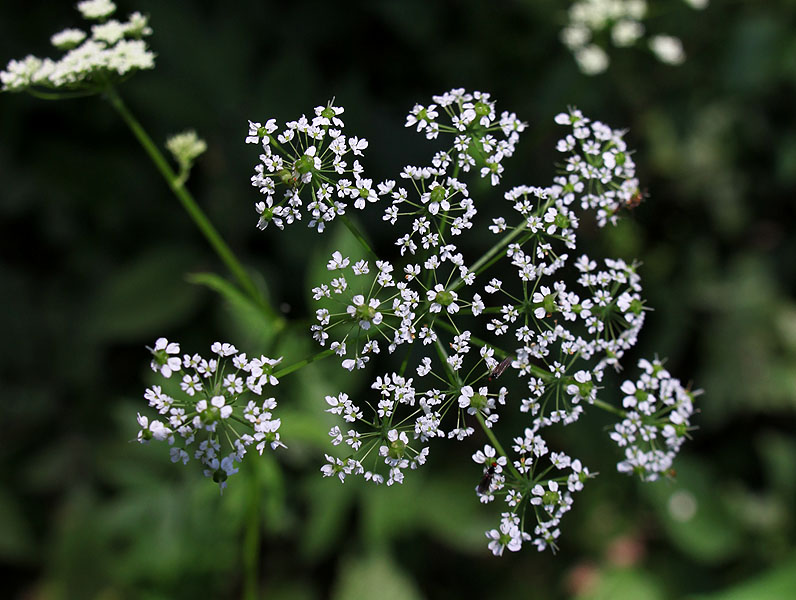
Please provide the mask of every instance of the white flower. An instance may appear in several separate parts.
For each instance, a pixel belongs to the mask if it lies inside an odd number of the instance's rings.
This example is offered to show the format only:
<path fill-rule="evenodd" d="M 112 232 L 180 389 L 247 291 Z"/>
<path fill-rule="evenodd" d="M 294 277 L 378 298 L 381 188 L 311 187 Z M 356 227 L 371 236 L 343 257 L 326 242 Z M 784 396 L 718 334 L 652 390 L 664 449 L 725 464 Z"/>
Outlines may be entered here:
<path fill-rule="evenodd" d="M 560 33 L 561 41 L 571 50 L 575 50 L 584 47 L 591 39 L 591 33 L 587 27 L 580 25 L 571 25 L 564 28 Z"/>
<path fill-rule="evenodd" d="M 86 19 L 93 20 L 102 19 L 111 15 L 116 9 L 115 4 L 109 0 L 84 0 L 77 3 L 77 8 Z"/>
<path fill-rule="evenodd" d="M 182 170 L 189 169 L 197 157 L 206 151 L 207 145 L 205 141 L 199 138 L 195 131 L 189 130 L 172 136 L 167 139 L 166 146 Z"/>
<path fill-rule="evenodd" d="M 110 47 L 120 41 L 124 36 L 126 32 L 126 26 L 115 20 L 110 20 L 104 23 L 95 25 L 92 26 L 92 39 L 99 41 L 104 42 Z"/>
<path fill-rule="evenodd" d="M 510 551 L 515 552 L 521 549 L 524 536 L 518 525 L 520 519 L 511 513 L 503 513 L 499 529 L 493 529 L 486 532 L 486 536 L 490 541 L 488 546 L 495 556 L 502 556 L 504 549 L 508 548 Z"/>
<path fill-rule="evenodd" d="M 351 473 L 351 469 L 348 463 L 342 461 L 341 459 L 333 457 L 329 455 L 325 455 L 326 460 L 329 461 L 320 469 L 324 477 L 330 477 L 336 475 L 338 476 L 341 482 L 345 482 L 345 476 Z"/>
<path fill-rule="evenodd" d="M 216 342 L 211 345 L 211 350 L 220 356 L 227 357 L 236 354 L 238 351 L 233 344 L 218 342 Z"/>
<path fill-rule="evenodd" d="M 459 306 L 455 303 L 459 295 L 454 291 L 447 291 L 442 284 L 437 284 L 433 289 L 427 291 L 427 298 L 431 303 L 429 310 L 433 313 L 441 312 L 442 308 L 445 307 L 448 313 L 453 314 L 459 311 Z"/>
<path fill-rule="evenodd" d="M 685 60 L 685 55 L 682 43 L 679 38 L 673 36 L 663 35 L 658 35 L 651 38 L 649 42 L 650 48 L 660 61 L 667 64 L 676 65 L 682 64 Z"/>
<path fill-rule="evenodd" d="M 78 29 L 66 29 L 53 35 L 50 39 L 51 43 L 57 48 L 67 50 L 76 46 L 82 42 L 86 37 L 86 33 Z"/>
<path fill-rule="evenodd" d="M 170 344 L 166 338 L 162 337 L 157 339 L 154 347 L 151 351 L 153 355 L 153 359 L 151 362 L 151 367 L 153 371 L 160 372 L 163 377 L 169 378 L 172 373 L 181 369 L 182 362 L 179 356 L 174 356 L 180 353 L 180 347 L 178 343 L 172 342 Z"/>
<path fill-rule="evenodd" d="M 331 271 L 331 270 L 335 270 L 342 269 L 348 266 L 350 262 L 349 258 L 347 257 L 344 258 L 339 251 L 334 251 L 332 257 L 332 258 L 327 264 L 327 269 Z"/>
<path fill-rule="evenodd" d="M 640 22 L 629 19 L 623 19 L 615 23 L 611 31 L 611 35 L 614 45 L 621 47 L 625 47 L 633 45 L 644 33 L 644 27 Z"/>
<path fill-rule="evenodd" d="M 146 416 L 142 416 L 139 412 L 137 416 L 137 420 L 141 429 L 138 434 L 137 438 L 140 443 L 147 443 L 150 439 L 154 439 L 157 441 L 163 441 L 167 439 L 171 433 L 171 430 L 166 427 L 163 423 L 157 420 L 150 422 Z"/>
<path fill-rule="evenodd" d="M 354 155 L 361 156 L 363 155 L 362 151 L 368 147 L 368 142 L 365 138 L 361 139 L 357 137 L 353 137 L 349 139 L 349 145 Z"/>
<path fill-rule="evenodd" d="M 595 75 L 604 72 L 607 68 L 609 64 L 609 60 L 608 56 L 602 48 L 594 44 L 591 44 L 577 50 L 575 54 L 575 58 L 581 71 L 587 75 Z"/>

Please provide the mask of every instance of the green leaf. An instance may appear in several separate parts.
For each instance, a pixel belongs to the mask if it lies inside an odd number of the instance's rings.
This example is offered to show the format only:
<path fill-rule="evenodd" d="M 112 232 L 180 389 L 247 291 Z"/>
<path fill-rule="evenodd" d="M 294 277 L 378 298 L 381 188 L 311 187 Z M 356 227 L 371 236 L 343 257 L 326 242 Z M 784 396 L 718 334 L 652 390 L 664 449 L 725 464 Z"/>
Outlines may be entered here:
<path fill-rule="evenodd" d="M 578 600 L 661 600 L 665 597 L 659 583 L 648 574 L 642 571 L 630 569 L 614 569 L 600 572 L 596 584 L 586 592 L 577 596 Z"/>
<path fill-rule="evenodd" d="M 262 482 L 262 488 L 264 496 L 262 503 L 262 510 L 265 529 L 270 533 L 283 532 L 289 529 L 289 522 L 286 515 L 287 511 L 287 491 L 284 473 L 274 453 L 268 447 L 261 457 L 252 455 L 249 459 L 250 463 L 249 468 L 258 470 L 257 479 Z"/>
<path fill-rule="evenodd" d="M 642 491 L 647 494 L 656 506 L 663 525 L 672 541 L 685 553 L 702 563 L 716 563 L 730 558 L 742 549 L 743 535 L 739 523 L 732 518 L 717 489 L 715 478 L 707 465 L 682 457 L 677 461 L 677 482 L 663 481 L 642 485 Z"/>
<path fill-rule="evenodd" d="M 486 551 L 487 542 L 484 532 L 496 526 L 497 519 L 479 503 L 474 492 L 475 483 L 471 483 L 460 477 L 440 475 L 428 477 L 422 472 L 408 472 L 403 484 L 390 487 L 382 486 L 378 487 L 368 486 L 360 496 L 363 540 L 369 547 L 377 548 L 394 539 L 404 536 L 413 536 L 417 532 L 435 537 L 441 544 L 472 552 Z"/>
<path fill-rule="evenodd" d="M 354 478 L 342 483 L 336 479 L 322 478 L 318 472 L 317 476 L 306 481 L 305 492 L 309 506 L 309 516 L 301 538 L 302 545 L 301 550 L 302 554 L 309 558 L 316 558 L 326 555 L 336 543 L 341 536 L 346 521 L 345 516 L 351 505 L 354 497 L 354 492 L 358 482 Z"/>
<path fill-rule="evenodd" d="M 363 558 L 348 559 L 342 562 L 335 587 L 331 597 L 335 600 L 370 600 L 375 597 L 381 600 L 413 600 L 423 598 L 414 582 L 404 573 L 399 569 L 394 560 L 383 554 L 367 556 Z"/>
<path fill-rule="evenodd" d="M 282 420 L 280 431 L 283 440 L 289 445 L 293 441 L 297 441 L 317 447 L 327 448 L 329 441 L 328 433 L 330 420 L 320 407 L 310 412 L 305 409 L 294 409 L 288 408 L 284 409 L 280 407 L 279 416 Z"/>
<path fill-rule="evenodd" d="M 205 286 L 217 292 L 226 300 L 230 315 L 239 334 L 235 339 L 241 339 L 248 345 L 252 347 L 262 347 L 270 342 L 275 332 L 273 320 L 247 295 L 226 279 L 214 273 L 194 273 L 187 276 L 187 280 L 191 283 Z"/>
<path fill-rule="evenodd" d="M 441 543 L 468 552 L 487 552 L 487 540 L 484 532 L 496 527 L 498 522 L 496 515 L 488 511 L 478 500 L 474 491 L 475 483 L 459 472 L 452 476 L 438 475 L 424 483 L 421 495 L 416 504 L 419 513 L 416 517 L 423 523 L 421 527 Z"/>
<path fill-rule="evenodd" d="M 767 432 L 766 435 L 760 436 L 756 441 L 756 445 L 762 458 L 767 478 L 772 488 L 779 490 L 787 497 L 793 497 L 796 493 L 796 481 L 793 476 L 796 471 L 796 441 L 791 437 L 773 432 Z"/>
<path fill-rule="evenodd" d="M 758 577 L 733 587 L 720 593 L 697 597 L 695 600 L 778 600 L 788 598 L 793 598 L 796 590 L 796 553 L 787 559 L 762 574 Z"/>
<path fill-rule="evenodd" d="M 363 543 L 366 547 L 375 548 L 386 546 L 391 539 L 404 535 L 409 536 L 422 525 L 418 519 L 421 512 L 428 509 L 419 500 L 419 495 L 422 488 L 423 476 L 415 472 L 408 472 L 403 483 L 389 487 L 368 485 L 360 494 Z"/>

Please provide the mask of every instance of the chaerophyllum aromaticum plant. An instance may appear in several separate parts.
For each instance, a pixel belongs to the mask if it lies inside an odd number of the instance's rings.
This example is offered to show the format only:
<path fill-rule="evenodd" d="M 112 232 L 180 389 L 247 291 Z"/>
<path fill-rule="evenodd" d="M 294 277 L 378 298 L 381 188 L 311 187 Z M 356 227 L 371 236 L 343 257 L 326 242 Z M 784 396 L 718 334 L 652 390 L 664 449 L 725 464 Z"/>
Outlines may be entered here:
<path fill-rule="evenodd" d="M 669 473 L 676 455 L 691 430 L 696 392 L 684 387 L 657 358 L 638 361 L 638 375 L 624 380 L 619 390 L 607 389 L 606 372 L 621 370 L 626 351 L 636 344 L 647 314 L 638 265 L 618 258 L 591 258 L 579 250 L 577 231 L 585 215 L 601 228 L 615 224 L 626 207 L 637 204 L 642 196 L 625 134 L 572 108 L 554 117 L 561 130 L 555 174 L 542 186 L 523 185 L 501 190 L 504 169 L 528 125 L 510 111 L 499 112 L 490 94 L 453 89 L 411 109 L 405 123 L 440 147 L 424 165 L 407 165 L 392 179 L 376 182 L 367 177 L 362 163 L 368 140 L 345 132 L 344 109 L 331 102 L 280 126 L 274 118 L 249 121 L 244 141 L 258 154 L 251 181 L 256 192 L 254 225 L 272 235 L 302 221 L 319 233 L 338 226 L 347 227 L 367 258 L 347 256 L 336 250 L 328 257 L 327 276 L 312 288 L 316 319 L 308 331 L 321 350 L 311 358 L 248 356 L 229 343 L 213 342 L 208 356 L 183 352 L 179 344 L 160 337 L 150 349 L 152 369 L 172 385 L 150 387 L 143 393 L 151 411 L 138 417 L 140 442 L 165 441 L 173 462 L 199 462 L 205 475 L 224 488 L 248 452 L 289 451 L 280 434 L 276 395 L 278 380 L 317 360 L 332 356 L 344 370 L 371 369 L 370 393 L 357 397 L 348 389 L 318 400 L 318 408 L 337 417 L 320 474 L 341 480 L 359 476 L 376 485 L 398 485 L 414 470 L 426 466 L 433 446 L 444 443 L 458 445 L 473 461 L 474 498 L 495 508 L 496 527 L 486 532 L 489 548 L 496 556 L 530 542 L 539 550 L 556 548 L 562 518 L 593 473 L 586 461 L 548 443 L 548 431 L 605 410 L 617 420 L 607 437 L 619 447 L 618 470 L 651 482 Z M 77 4 L 84 17 L 95 21 L 90 35 L 72 28 L 53 36 L 53 44 L 68 51 L 57 61 L 33 57 L 11 62 L 1 75 L 4 91 L 25 91 L 48 99 L 100 93 L 120 113 L 186 210 L 230 270 L 240 288 L 281 328 L 285 322 L 263 297 L 185 187 L 193 162 L 207 147 L 192 130 L 169 139 L 167 145 L 178 167 L 176 173 L 123 103 L 114 86 L 135 71 L 154 67 L 154 57 L 141 37 L 151 33 L 146 18 L 135 12 L 125 23 L 108 18 L 116 8 L 109 0 L 91 0 Z M 391 259 L 379 257 L 348 214 L 376 210 L 390 227 L 395 247 Z M 471 237 L 487 230 L 493 239 L 491 248 L 477 256 Z M 500 216 L 482 217 L 484 205 L 501 204 Z M 516 428 L 509 433 L 495 426 L 503 419 Z"/>

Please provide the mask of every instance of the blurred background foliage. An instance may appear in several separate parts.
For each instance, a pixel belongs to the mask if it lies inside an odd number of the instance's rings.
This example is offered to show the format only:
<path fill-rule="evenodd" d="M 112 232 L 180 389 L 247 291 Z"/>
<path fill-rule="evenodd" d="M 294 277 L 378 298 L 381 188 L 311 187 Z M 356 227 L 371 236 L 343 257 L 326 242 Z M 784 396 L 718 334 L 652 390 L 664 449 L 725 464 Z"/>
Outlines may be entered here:
<path fill-rule="evenodd" d="M 714 0 L 703 13 L 671 0 L 649 27 L 682 37 L 688 58 L 682 67 L 667 67 L 641 50 L 612 51 L 608 73 L 588 79 L 557 39 L 566 3 L 557 0 L 439 1 L 168 3 L 119 2 L 123 15 L 137 9 L 150 14 L 158 67 L 124 84 L 121 94 L 156 140 L 192 127 L 210 144 L 188 183 L 213 221 L 295 326 L 277 339 L 255 311 L 211 291 L 226 273 L 111 108 L 99 98 L 51 103 L 19 95 L 0 95 L 0 282 L 2 343 L 0 422 L 0 566 L 5 597 L 90 599 L 238 597 L 244 587 L 245 547 L 255 547 L 262 597 L 293 599 L 421 598 L 504 597 L 733 600 L 796 598 L 794 510 L 796 503 L 796 209 L 796 1 Z M 365 164 L 374 180 L 394 176 L 403 164 L 422 164 L 432 154 L 421 137 L 403 128 L 404 115 L 414 103 L 456 86 L 492 92 L 499 104 L 530 123 L 501 189 L 520 183 L 546 185 L 554 171 L 555 114 L 570 104 L 616 127 L 627 127 L 648 199 L 605 237 L 585 239 L 600 255 L 641 258 L 646 296 L 653 307 L 634 359 L 658 352 L 676 375 L 704 389 L 697 432 L 676 464 L 677 480 L 645 485 L 615 474 L 616 453 L 604 430 L 579 424 L 555 440 L 602 474 L 581 493 L 566 520 L 558 556 L 527 550 L 498 560 L 489 555 L 482 532 L 496 522 L 471 491 L 479 476 L 469 457 L 476 445 L 434 447 L 431 464 L 395 489 L 370 489 L 320 478 L 318 471 L 327 442 L 323 395 L 339 390 L 362 394 L 367 381 L 327 361 L 282 381 L 278 397 L 289 451 L 251 462 L 223 495 L 194 468 L 171 465 L 164 447 L 133 444 L 143 390 L 152 380 L 145 346 L 161 335 L 181 341 L 185 351 L 204 351 L 216 338 L 231 341 L 252 354 L 267 346 L 296 359 L 316 351 L 305 333 L 311 277 L 331 250 L 348 243 L 344 231 L 320 237 L 303 227 L 258 232 L 249 180 L 257 155 L 243 143 L 247 119 L 291 119 L 332 97 L 346 108 L 347 130 L 370 140 Z M 0 11 L 0 60 L 48 52 L 49 34 L 79 22 L 71 2 L 5 3 Z M 244 533 L 251 522 L 261 528 L 260 542 Z M 379 210 L 365 226 L 379 237 Z M 499 199 L 492 189 L 474 192 Z"/>

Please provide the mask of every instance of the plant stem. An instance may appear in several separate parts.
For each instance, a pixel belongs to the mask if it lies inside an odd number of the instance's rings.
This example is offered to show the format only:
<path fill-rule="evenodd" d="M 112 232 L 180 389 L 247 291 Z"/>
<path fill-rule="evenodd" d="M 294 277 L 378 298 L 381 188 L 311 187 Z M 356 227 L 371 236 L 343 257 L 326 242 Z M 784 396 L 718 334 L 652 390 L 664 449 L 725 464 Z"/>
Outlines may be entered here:
<path fill-rule="evenodd" d="M 275 324 L 283 322 L 283 318 L 266 301 L 244 268 L 192 196 L 183 185 L 181 178 L 176 175 L 166 159 L 144 129 L 128 109 L 114 88 L 109 87 L 104 95 L 120 115 L 139 142 L 195 224 L 227 267 L 243 289 Z"/>
<path fill-rule="evenodd" d="M 469 339 L 470 342 L 480 347 L 489 346 L 494 350 L 496 355 L 501 358 L 505 358 L 509 356 L 509 353 L 495 346 L 489 344 L 485 341 L 472 335 Z M 533 376 L 540 378 L 546 381 L 550 379 L 551 373 L 535 365 L 530 365 L 531 372 Z M 435 324 L 452 333 L 457 334 L 456 330 L 447 323 L 439 319 Z"/>
<path fill-rule="evenodd" d="M 326 350 L 287 366 L 273 374 L 275 377 L 279 378 L 291 373 L 311 363 L 324 358 L 333 354 L 335 350 L 327 349 Z"/>
<path fill-rule="evenodd" d="M 80 98 L 98 94 L 97 90 L 89 90 L 81 92 L 73 92 L 69 93 L 57 92 L 48 92 L 37 90 L 33 88 L 29 88 L 27 92 L 34 97 L 44 100 L 59 100 Z"/>
<path fill-rule="evenodd" d="M 513 475 L 519 480 L 523 479 L 522 475 L 516 469 L 502 446 L 494 434 L 491 428 L 487 427 L 484 418 L 480 412 L 476 412 L 476 417 L 482 429 L 498 453 L 499 454 L 507 459 L 507 466 Z"/>
<path fill-rule="evenodd" d="M 463 383 L 458 373 L 453 370 L 447 360 L 448 359 L 448 355 L 441 341 L 437 338 L 435 341 L 435 346 L 450 383 L 454 388 L 459 389 L 462 387 Z"/>
<path fill-rule="evenodd" d="M 627 414 L 626 412 L 608 403 L 601 400 L 594 398 L 593 405 L 606 411 L 614 414 L 624 418 Z"/>
<path fill-rule="evenodd" d="M 470 267 L 470 271 L 477 274 L 479 270 L 498 254 L 500 251 L 522 233 L 526 231 L 527 226 L 525 221 L 509 234 L 502 238 L 495 244 Z M 455 292 L 464 282 L 462 278 L 458 278 L 448 289 Z"/>
<path fill-rule="evenodd" d="M 337 216 L 342 221 L 352 234 L 363 247 L 374 259 L 378 260 L 379 258 L 370 246 L 364 236 L 349 218 L 344 214 Z"/>

